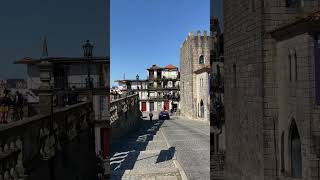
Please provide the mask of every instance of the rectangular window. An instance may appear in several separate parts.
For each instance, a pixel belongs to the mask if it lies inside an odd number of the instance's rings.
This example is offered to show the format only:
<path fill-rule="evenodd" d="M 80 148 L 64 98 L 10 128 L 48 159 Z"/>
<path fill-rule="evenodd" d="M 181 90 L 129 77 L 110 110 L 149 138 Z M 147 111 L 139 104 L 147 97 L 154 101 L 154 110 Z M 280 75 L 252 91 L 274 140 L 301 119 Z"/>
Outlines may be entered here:
<path fill-rule="evenodd" d="M 235 76 L 237 76 L 236 71 L 236 64 L 233 64 L 233 87 L 236 88 L 237 84 L 236 86 L 236 81 L 237 77 Z"/>
<path fill-rule="evenodd" d="M 292 67 L 291 58 L 291 54 L 288 55 L 288 60 L 289 64 L 288 67 L 289 65 L 288 69 L 289 67 L 289 80 L 291 83 L 292 79 Z M 290 53 L 290 52 L 289 51 L 289 53 Z"/>
<path fill-rule="evenodd" d="M 295 8 L 304 6 L 303 5 L 303 0 L 286 0 L 286 7 L 291 8 Z"/>
<path fill-rule="evenodd" d="M 297 65 L 298 61 L 297 63 L 297 57 L 296 52 L 294 56 L 295 56 L 295 81 L 297 81 L 298 77 L 298 71 L 297 73 L 298 67 L 298 63 Z"/>

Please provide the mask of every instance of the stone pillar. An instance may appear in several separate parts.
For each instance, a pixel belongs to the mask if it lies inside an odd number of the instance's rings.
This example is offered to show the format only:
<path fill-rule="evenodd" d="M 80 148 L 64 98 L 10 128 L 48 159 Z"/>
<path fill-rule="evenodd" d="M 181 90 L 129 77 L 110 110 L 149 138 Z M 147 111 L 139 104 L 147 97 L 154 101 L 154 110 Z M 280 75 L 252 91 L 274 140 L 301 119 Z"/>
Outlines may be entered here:
<path fill-rule="evenodd" d="M 40 113 L 43 114 L 49 114 L 51 111 L 51 104 L 52 88 L 50 83 L 52 75 L 52 64 L 47 61 L 43 61 L 39 64 L 40 78 L 41 84 L 39 88 L 39 103 Z"/>

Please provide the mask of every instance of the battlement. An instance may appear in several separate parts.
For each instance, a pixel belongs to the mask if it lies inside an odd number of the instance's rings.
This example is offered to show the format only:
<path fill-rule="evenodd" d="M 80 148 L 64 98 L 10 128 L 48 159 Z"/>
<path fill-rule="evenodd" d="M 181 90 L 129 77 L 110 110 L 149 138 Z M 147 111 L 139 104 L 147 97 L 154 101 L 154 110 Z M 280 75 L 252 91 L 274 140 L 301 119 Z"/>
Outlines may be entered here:
<path fill-rule="evenodd" d="M 204 31 L 202 32 L 198 30 L 196 34 L 197 37 L 201 37 L 202 36 L 207 37 L 207 31 Z M 195 36 L 194 32 L 189 32 L 188 37 L 195 37 Z"/>
<path fill-rule="evenodd" d="M 192 31 L 188 33 L 188 35 L 180 46 L 180 50 L 187 42 L 195 44 L 193 43 L 196 43 L 197 47 L 198 46 L 201 44 L 206 44 L 210 43 L 209 40 L 210 35 L 207 34 L 207 31 L 202 31 L 204 32 L 198 31 L 197 31 L 195 35 L 195 32 Z"/>

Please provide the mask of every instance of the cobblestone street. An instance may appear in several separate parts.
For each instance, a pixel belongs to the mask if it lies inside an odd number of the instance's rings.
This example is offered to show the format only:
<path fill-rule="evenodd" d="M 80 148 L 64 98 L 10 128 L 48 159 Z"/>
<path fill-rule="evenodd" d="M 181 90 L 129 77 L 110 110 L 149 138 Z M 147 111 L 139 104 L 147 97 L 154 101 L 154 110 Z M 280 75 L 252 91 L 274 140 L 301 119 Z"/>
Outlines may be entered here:
<path fill-rule="evenodd" d="M 189 180 L 210 180 L 210 126 L 205 122 L 186 120 L 177 117 L 170 120 L 165 121 L 161 128 L 170 146 L 175 147 L 176 151 L 175 155 L 176 155 L 178 161 L 182 167 L 186 174 Z"/>

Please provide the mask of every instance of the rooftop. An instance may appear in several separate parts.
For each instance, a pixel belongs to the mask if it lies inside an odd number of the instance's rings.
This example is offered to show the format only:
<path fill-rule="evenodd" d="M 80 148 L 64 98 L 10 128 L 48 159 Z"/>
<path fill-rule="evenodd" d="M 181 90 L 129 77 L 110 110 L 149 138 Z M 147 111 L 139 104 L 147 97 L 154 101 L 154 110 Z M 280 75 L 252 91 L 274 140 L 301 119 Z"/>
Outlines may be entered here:
<path fill-rule="evenodd" d="M 41 61 L 46 61 L 57 64 L 62 64 L 83 63 L 87 63 L 88 58 L 84 57 L 50 57 L 40 58 L 36 59 L 28 57 L 26 57 L 14 62 L 14 64 L 37 64 L 43 62 Z M 91 63 L 101 63 L 108 62 L 110 61 L 110 57 L 91 57 L 90 60 Z"/>

